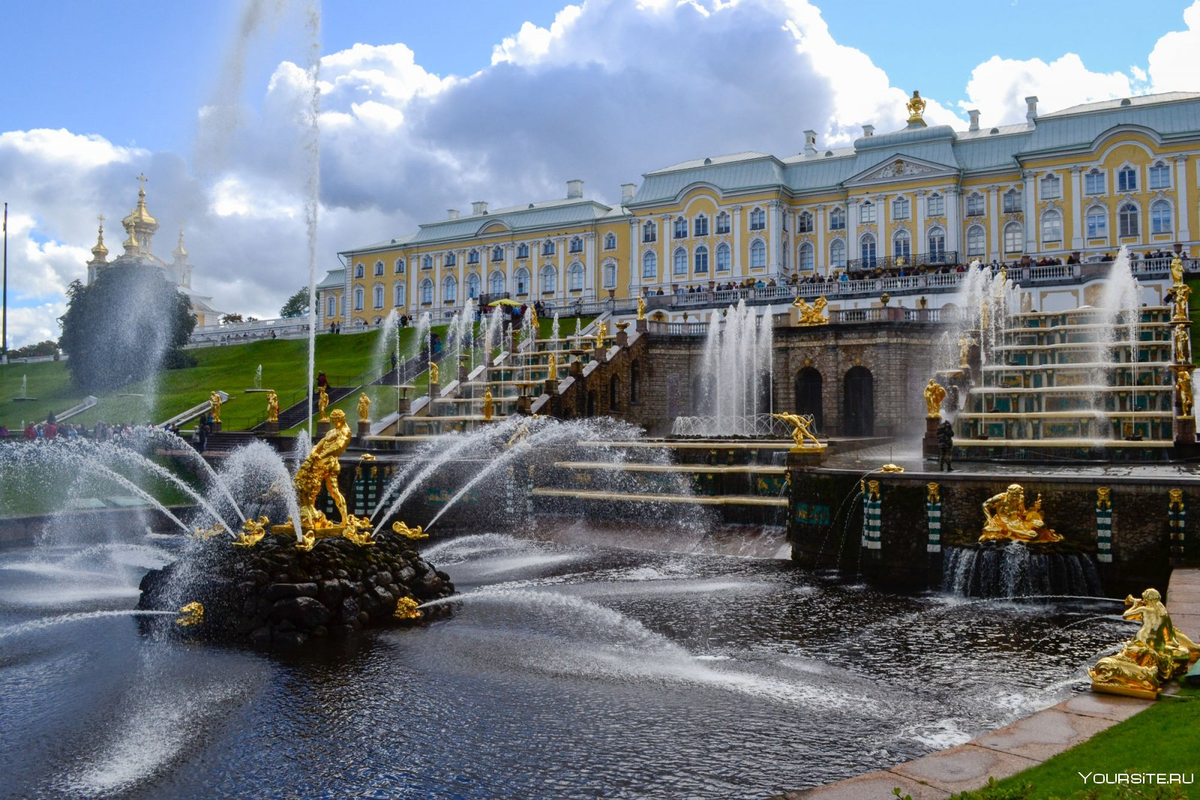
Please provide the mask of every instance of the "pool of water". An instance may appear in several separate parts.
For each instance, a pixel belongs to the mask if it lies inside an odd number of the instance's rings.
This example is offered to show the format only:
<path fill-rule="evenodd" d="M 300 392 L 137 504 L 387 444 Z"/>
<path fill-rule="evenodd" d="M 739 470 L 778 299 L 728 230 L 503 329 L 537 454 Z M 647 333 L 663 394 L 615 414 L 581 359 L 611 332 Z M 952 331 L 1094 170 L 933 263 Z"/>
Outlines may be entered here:
<path fill-rule="evenodd" d="M 173 539 L 140 537 L 83 545 L 64 541 L 0 553 L 0 769 L 11 796 L 211 797 L 215 796 L 522 797 L 759 797 L 851 776 L 959 743 L 1066 697 L 1085 686 L 1084 666 L 1129 633 L 1112 602 L 1013 603 L 890 594 L 791 567 L 780 531 L 737 528 L 698 535 L 562 525 L 524 537 L 488 532 L 429 544 L 424 552 L 459 588 L 452 616 L 423 628 L 377 633 L 352 646 L 288 658 L 145 637 L 131 615 L 142 573 L 173 558 Z"/>

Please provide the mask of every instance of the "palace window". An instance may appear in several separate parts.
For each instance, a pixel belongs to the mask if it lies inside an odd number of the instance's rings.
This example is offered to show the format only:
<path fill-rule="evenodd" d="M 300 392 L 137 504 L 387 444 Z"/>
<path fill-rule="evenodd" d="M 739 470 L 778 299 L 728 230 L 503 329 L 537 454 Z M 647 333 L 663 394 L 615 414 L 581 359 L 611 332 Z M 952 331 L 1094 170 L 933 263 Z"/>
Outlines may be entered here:
<path fill-rule="evenodd" d="M 374 266 L 374 274 L 377 278 L 384 275 L 384 263 L 381 261 L 377 261 Z"/>
<path fill-rule="evenodd" d="M 1010 222 L 1004 229 L 1003 235 L 1004 243 L 1004 252 L 1007 254 L 1020 253 L 1023 247 L 1023 228 L 1021 224 L 1016 222 Z"/>
<path fill-rule="evenodd" d="M 376 284 L 373 288 L 374 309 L 382 309 L 384 306 L 384 286 Z"/>
<path fill-rule="evenodd" d="M 687 252 L 682 248 L 676 248 L 673 253 L 673 276 L 687 276 Z"/>
<path fill-rule="evenodd" d="M 843 270 L 846 266 L 846 246 L 845 241 L 841 239 L 837 239 L 832 242 L 830 246 L 830 267 Z"/>
<path fill-rule="evenodd" d="M 356 287 L 354 293 L 354 309 L 357 311 L 362 311 L 364 306 L 364 290 L 360 287 Z"/>
<path fill-rule="evenodd" d="M 814 222 L 813 213 L 806 211 L 800 213 L 797 224 L 797 233 L 811 233 L 814 229 Z"/>
<path fill-rule="evenodd" d="M 1012 188 L 1003 195 L 1003 214 L 1022 213 L 1022 192 L 1016 188 Z M 1045 183 L 1045 179 L 1042 186 L 1043 198 L 1048 197 Z M 1047 176 L 1047 180 L 1054 176 Z"/>
<path fill-rule="evenodd" d="M 687 238 L 688 234 L 688 224 L 686 219 L 682 217 L 675 218 L 673 230 L 673 239 L 680 239 Z"/>
<path fill-rule="evenodd" d="M 1056 210 L 1050 210 L 1043 215 L 1041 223 L 1041 237 L 1043 244 L 1048 243 L 1061 243 L 1062 239 L 1062 215 Z"/>
<path fill-rule="evenodd" d="M 607 261 L 603 267 L 603 274 L 604 288 L 608 289 L 612 289 L 616 287 L 617 275 L 617 264 L 612 261 Z"/>
<path fill-rule="evenodd" d="M 829 226 L 830 230 L 845 230 L 846 226 L 846 211 L 842 208 L 835 208 L 830 212 L 829 219 Z"/>
<path fill-rule="evenodd" d="M 976 193 L 968 196 L 966 202 L 966 216 L 970 217 L 975 216 L 984 216 L 985 212 L 984 207 L 984 197 L 980 194 Z"/>
<path fill-rule="evenodd" d="M 642 263 L 642 279 L 652 281 L 657 280 L 657 255 L 652 251 L 648 251 L 643 254 Z"/>
<path fill-rule="evenodd" d="M 761 269 L 766 267 L 766 257 L 767 251 L 765 243 L 760 240 L 755 240 L 751 246 L 750 253 L 751 269 Z"/>
<path fill-rule="evenodd" d="M 979 225 L 974 225 L 969 228 L 967 232 L 967 257 L 983 257 L 985 254 L 985 231 L 983 227 Z"/>
<path fill-rule="evenodd" d="M 554 293 L 557 289 L 557 270 L 551 265 L 544 265 L 539 274 L 540 290 L 543 294 Z"/>
<path fill-rule="evenodd" d="M 399 258 L 395 260 L 394 269 L 394 274 L 405 274 L 406 268 L 405 262 L 403 258 Z"/>
<path fill-rule="evenodd" d="M 1052 174 L 1048 174 L 1041 179 L 1040 184 L 1041 196 L 1042 200 L 1057 199 L 1061 197 L 1061 179 L 1056 175 Z"/>
<path fill-rule="evenodd" d="M 910 201 L 904 197 L 897 197 L 892 204 L 892 215 L 894 220 L 907 220 L 910 216 Z"/>
<path fill-rule="evenodd" d="M 357 280 L 365 277 L 365 267 L 361 264 L 356 264 L 354 276 Z"/>
<path fill-rule="evenodd" d="M 433 300 L 433 283 L 431 279 L 427 278 L 421 282 L 420 291 L 421 303 L 427 305 L 432 304 Z"/>
<path fill-rule="evenodd" d="M 932 217 L 939 217 L 944 216 L 944 196 L 934 193 L 927 198 L 927 216 Z"/>
<path fill-rule="evenodd" d="M 579 237 L 574 237 L 570 240 L 569 249 L 569 253 L 581 253 L 583 250 L 583 240 Z"/>
<path fill-rule="evenodd" d="M 760 208 L 756 208 L 751 211 L 749 218 L 749 230 L 764 230 L 766 227 L 766 215 L 764 210 Z"/>
<path fill-rule="evenodd" d="M 1173 219 L 1172 210 L 1170 204 L 1165 201 L 1157 201 L 1151 207 L 1151 230 L 1152 234 L 1168 234 L 1173 232 Z"/>
<path fill-rule="evenodd" d="M 515 272 L 514 279 L 515 288 L 517 296 L 525 296 L 529 294 L 529 272 L 524 268 L 520 268 Z"/>
<path fill-rule="evenodd" d="M 810 271 L 814 269 L 815 261 L 814 247 L 809 243 L 803 243 L 800 247 L 798 253 L 797 266 L 800 271 Z"/>
<path fill-rule="evenodd" d="M 504 250 L 502 246 L 497 246 L 492 249 L 491 259 L 494 262 L 502 261 L 504 258 Z"/>
<path fill-rule="evenodd" d="M 731 252 L 730 247 L 723 243 L 717 247 L 716 258 L 716 268 L 717 272 L 729 272 L 731 269 Z"/>
<path fill-rule="evenodd" d="M 568 289 L 572 291 L 582 291 L 584 284 L 584 270 L 582 265 L 578 262 L 574 262 L 569 268 L 568 277 Z"/>
<path fill-rule="evenodd" d="M 718 214 L 716 221 L 716 226 L 715 233 L 719 235 L 730 233 L 731 226 L 730 223 L 730 216 L 727 212 L 723 211 Z"/>
<path fill-rule="evenodd" d="M 542 246 L 542 256 L 550 256 L 555 254 L 556 250 L 555 244 L 553 240 L 546 240 Z"/>
<path fill-rule="evenodd" d="M 709 270 L 709 253 L 706 246 L 700 245 L 696 250 L 694 254 L 694 270 L 696 274 L 707 274 Z"/>
<path fill-rule="evenodd" d="M 700 214 L 694 220 L 693 225 L 694 235 L 698 237 L 709 236 L 709 225 L 707 216 Z"/>
<path fill-rule="evenodd" d="M 475 265 L 479 263 L 480 259 L 480 255 L 478 250 L 473 249 L 468 252 L 468 256 L 467 263 L 471 265 Z"/>
<path fill-rule="evenodd" d="M 1120 207 L 1118 214 L 1119 228 L 1119 235 L 1122 237 L 1138 237 L 1140 228 L 1138 216 L 1138 208 L 1133 203 L 1128 203 Z"/>
<path fill-rule="evenodd" d="M 1084 184 L 1085 194 L 1090 195 L 1103 195 L 1106 191 L 1106 176 L 1104 172 L 1098 169 L 1094 168 L 1084 175 Z"/>
<path fill-rule="evenodd" d="M 610 232 L 604 237 L 604 250 L 615 250 L 617 246 L 617 240 L 616 235 Z"/>
<path fill-rule="evenodd" d="M 477 273 L 472 272 L 466 277 L 467 295 L 468 299 L 478 299 L 480 292 L 480 279 Z"/>
<path fill-rule="evenodd" d="M 864 268 L 874 268 L 877 262 L 875 237 L 871 234 L 865 234 L 860 241 L 860 265 Z"/>
<path fill-rule="evenodd" d="M 1134 168 L 1128 166 L 1124 166 L 1118 172 L 1118 191 L 1124 193 L 1137 191 L 1137 174 Z"/>
<path fill-rule="evenodd" d="M 651 221 L 648 221 L 643 224 L 642 229 L 643 243 L 652 243 L 657 241 L 657 226 L 655 222 Z"/>
<path fill-rule="evenodd" d="M 402 283 L 396 283 L 393 288 L 394 294 L 394 301 L 393 305 L 396 307 L 400 307 L 404 305 L 405 295 L 405 285 Z"/>
<path fill-rule="evenodd" d="M 336 298 L 332 296 L 328 298 L 327 309 L 327 317 L 334 317 L 337 315 L 336 302 Z"/>
<path fill-rule="evenodd" d="M 455 275 L 448 275 L 443 281 L 442 292 L 443 290 L 443 302 L 449 304 L 457 302 L 457 293 L 458 283 Z"/>
<path fill-rule="evenodd" d="M 433 259 L 431 255 L 425 255 L 422 260 L 422 269 L 428 270 L 433 268 Z"/>
<path fill-rule="evenodd" d="M 452 267 L 456 266 L 457 262 L 457 258 L 456 253 L 451 252 L 444 255 L 444 266 L 448 267 Z M 477 255 L 476 260 L 477 262 Z"/>
<path fill-rule="evenodd" d="M 505 278 L 503 273 L 497 271 L 492 273 L 489 279 L 489 290 L 491 295 L 502 295 L 504 292 Z"/>
<path fill-rule="evenodd" d="M 893 256 L 898 259 L 904 259 L 906 264 L 911 263 L 911 238 L 909 233 L 905 230 L 901 230 L 896 232 L 893 238 Z"/>
<path fill-rule="evenodd" d="M 517 248 L 517 259 L 527 259 L 529 256 L 529 246 L 525 243 L 520 243 Z"/>
<path fill-rule="evenodd" d="M 859 212 L 859 218 L 862 223 L 874 223 L 876 220 L 876 210 L 874 205 L 871 201 L 867 201 L 861 204 Z"/>
<path fill-rule="evenodd" d="M 1087 212 L 1085 217 L 1087 234 L 1087 238 L 1102 238 L 1107 237 L 1107 209 L 1102 207 L 1092 207 Z"/>
<path fill-rule="evenodd" d="M 928 260 L 933 263 L 940 263 L 945 261 L 946 255 L 946 242 L 945 233 L 943 229 L 939 227 L 934 227 L 929 230 L 928 235 L 927 252 Z"/>
<path fill-rule="evenodd" d="M 1168 166 L 1162 162 L 1157 162 L 1149 168 L 1149 190 L 1155 190 L 1166 189 L 1170 188 L 1170 171 Z"/>

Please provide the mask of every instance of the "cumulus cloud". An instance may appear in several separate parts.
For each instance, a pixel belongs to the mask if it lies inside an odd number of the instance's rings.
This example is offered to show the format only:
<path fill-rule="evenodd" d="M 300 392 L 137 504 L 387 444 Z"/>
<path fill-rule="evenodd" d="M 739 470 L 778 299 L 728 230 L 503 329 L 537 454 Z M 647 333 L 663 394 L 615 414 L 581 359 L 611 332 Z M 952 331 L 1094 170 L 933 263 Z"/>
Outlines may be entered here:
<path fill-rule="evenodd" d="M 1048 63 L 1040 59 L 1016 60 L 995 56 L 975 67 L 966 88 L 968 100 L 959 104 L 964 109 L 980 109 L 982 123 L 991 126 L 1024 122 L 1026 114 L 1025 96 L 1037 96 L 1040 111 L 1060 110 L 1073 105 L 1118 97 L 1129 97 L 1133 92 L 1130 77 L 1122 73 L 1098 73 L 1088 70 L 1078 55 L 1068 53 Z"/>
<path fill-rule="evenodd" d="M 1148 75 L 1153 92 L 1182 91 L 1194 91 L 1198 88 L 1197 69 L 1197 54 L 1200 50 L 1200 0 L 1196 0 L 1183 14 L 1185 30 L 1169 32 L 1160 38 L 1149 56 Z"/>

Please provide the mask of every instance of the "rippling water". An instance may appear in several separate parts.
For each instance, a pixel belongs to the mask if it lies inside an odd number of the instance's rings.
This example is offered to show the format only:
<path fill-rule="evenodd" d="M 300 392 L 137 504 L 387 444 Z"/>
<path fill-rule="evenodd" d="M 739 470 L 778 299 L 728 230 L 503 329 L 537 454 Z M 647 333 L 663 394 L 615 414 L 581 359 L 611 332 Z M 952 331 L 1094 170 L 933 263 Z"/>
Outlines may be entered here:
<path fill-rule="evenodd" d="M 142 573 L 171 559 L 171 540 L 155 538 L 82 547 L 66 545 L 0 553 L 0 771 L 12 796 L 211 797 L 215 796 L 542 797 L 757 797 L 843 778 L 958 743 L 1064 698 L 1086 684 L 1082 666 L 1127 634 L 1114 603 L 1038 605 L 890 595 L 794 569 L 777 530 L 729 529 L 705 536 L 570 525 L 525 538 L 489 532 L 429 545 L 425 555 L 451 575 L 460 591 L 453 616 L 426 628 L 378 634 L 353 648 L 290 659 L 144 638 L 130 615 Z"/>

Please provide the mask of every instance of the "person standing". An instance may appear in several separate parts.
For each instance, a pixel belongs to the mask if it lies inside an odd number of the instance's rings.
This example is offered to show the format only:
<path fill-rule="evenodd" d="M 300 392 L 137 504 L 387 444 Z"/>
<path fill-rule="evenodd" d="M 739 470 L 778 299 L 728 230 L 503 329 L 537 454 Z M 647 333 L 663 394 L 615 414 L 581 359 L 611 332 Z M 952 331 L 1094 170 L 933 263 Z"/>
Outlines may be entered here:
<path fill-rule="evenodd" d="M 953 429 L 951 423 L 947 420 L 943 419 L 937 429 L 936 434 L 939 450 L 939 471 L 940 473 L 944 464 L 946 472 L 952 472 Z"/>

